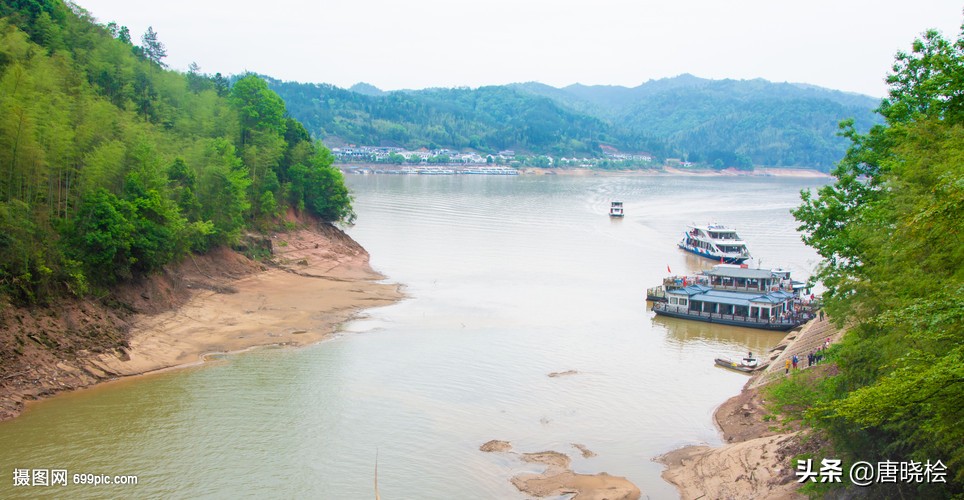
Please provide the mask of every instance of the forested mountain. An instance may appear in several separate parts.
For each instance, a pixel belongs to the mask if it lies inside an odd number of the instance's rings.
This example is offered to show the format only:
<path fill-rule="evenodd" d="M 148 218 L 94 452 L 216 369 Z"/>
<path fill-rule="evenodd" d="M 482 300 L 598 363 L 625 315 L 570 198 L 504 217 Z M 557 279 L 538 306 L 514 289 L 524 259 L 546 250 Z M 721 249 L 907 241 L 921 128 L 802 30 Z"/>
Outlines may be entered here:
<path fill-rule="evenodd" d="M 536 83 L 492 87 L 383 92 L 366 83 L 347 90 L 324 84 L 304 84 L 268 79 L 270 86 L 284 98 L 292 115 L 302 121 L 314 136 L 333 143 L 460 149 L 469 148 L 487 153 L 505 149 L 559 156 L 601 154 L 601 144 L 629 152 L 648 152 L 660 157 L 674 156 L 717 167 L 758 165 L 815 167 L 827 170 L 846 152 L 847 140 L 837 136 L 839 121 L 853 117 L 858 130 L 865 131 L 880 119 L 872 112 L 878 102 L 870 97 L 796 84 L 778 84 L 765 81 L 705 80 L 687 74 L 674 78 L 652 81 L 634 88 L 574 85 L 560 89 Z"/>
<path fill-rule="evenodd" d="M 275 226 L 288 207 L 296 207 L 331 221 L 353 217 L 347 191 L 327 149 L 316 147 L 301 124 L 287 117 L 283 101 L 257 76 L 242 76 L 231 88 L 221 74 L 210 78 L 194 69 L 187 75 L 164 69 L 164 46 L 151 28 L 136 46 L 127 27 L 96 24 L 90 14 L 75 5 L 56 0 L 0 1 L 0 303 L 38 304 L 68 293 L 79 296 L 152 271 L 192 250 L 202 252 L 216 245 L 235 243 L 247 228 Z"/>

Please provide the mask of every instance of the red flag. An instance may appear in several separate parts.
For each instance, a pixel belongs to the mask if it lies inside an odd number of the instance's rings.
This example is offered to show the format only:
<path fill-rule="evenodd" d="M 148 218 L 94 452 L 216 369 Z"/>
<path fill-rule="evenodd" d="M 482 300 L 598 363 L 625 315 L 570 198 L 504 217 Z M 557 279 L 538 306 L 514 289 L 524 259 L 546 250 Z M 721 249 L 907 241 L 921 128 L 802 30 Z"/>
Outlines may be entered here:
<path fill-rule="evenodd" d="M 672 272 L 669 265 L 667 265 L 667 270 L 669 274 L 672 274 Z"/>

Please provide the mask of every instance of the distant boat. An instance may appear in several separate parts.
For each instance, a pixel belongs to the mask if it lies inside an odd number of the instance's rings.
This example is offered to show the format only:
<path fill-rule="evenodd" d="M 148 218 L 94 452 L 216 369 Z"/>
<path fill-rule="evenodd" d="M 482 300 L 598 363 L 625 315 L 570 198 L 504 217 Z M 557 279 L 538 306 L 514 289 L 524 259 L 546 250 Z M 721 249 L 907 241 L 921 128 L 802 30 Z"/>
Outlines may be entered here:
<path fill-rule="evenodd" d="M 623 217 L 624 215 L 623 203 L 620 201 L 613 201 L 610 208 L 609 213 L 609 217 Z"/>
<path fill-rule="evenodd" d="M 750 255 L 745 243 L 738 235 L 735 230 L 719 224 L 711 224 L 704 226 L 691 225 L 678 245 L 681 249 L 721 263 L 732 264 L 740 264 L 749 259 Z"/>

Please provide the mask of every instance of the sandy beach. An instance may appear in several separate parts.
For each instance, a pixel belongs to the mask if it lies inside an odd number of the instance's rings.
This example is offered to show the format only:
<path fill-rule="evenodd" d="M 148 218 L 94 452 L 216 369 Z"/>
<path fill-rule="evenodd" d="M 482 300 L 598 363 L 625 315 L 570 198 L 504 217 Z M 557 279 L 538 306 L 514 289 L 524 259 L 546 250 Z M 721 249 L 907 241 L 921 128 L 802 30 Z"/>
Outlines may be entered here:
<path fill-rule="evenodd" d="M 128 327 L 124 347 L 97 349 L 102 352 L 81 350 L 75 357 L 62 357 L 41 348 L 26 352 L 22 368 L 4 378 L 0 387 L 0 420 L 17 416 L 27 402 L 104 381 L 200 363 L 209 354 L 235 352 L 267 345 L 306 346 L 334 335 L 341 324 L 355 317 L 364 309 L 391 304 L 404 297 L 398 285 L 382 283 L 385 277 L 370 269 L 368 252 L 340 230 L 328 224 L 314 224 L 296 231 L 276 234 L 255 243 L 271 248 L 271 258 L 259 263 L 226 248 L 204 256 L 191 257 L 161 275 L 117 292 L 128 308 L 138 311 L 130 316 L 105 318 L 102 309 L 92 306 L 79 313 L 62 313 L 68 326 L 98 322 L 118 336 Z M 39 321 L 27 327 L 42 330 L 44 324 Z"/>

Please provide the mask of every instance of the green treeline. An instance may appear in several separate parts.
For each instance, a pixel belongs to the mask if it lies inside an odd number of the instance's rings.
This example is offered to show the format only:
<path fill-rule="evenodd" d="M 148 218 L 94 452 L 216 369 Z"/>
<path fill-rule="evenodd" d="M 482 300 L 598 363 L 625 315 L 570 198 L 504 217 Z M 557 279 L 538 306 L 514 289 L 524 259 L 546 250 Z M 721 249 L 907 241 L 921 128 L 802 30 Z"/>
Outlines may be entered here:
<path fill-rule="evenodd" d="M 849 332 L 833 356 L 840 373 L 818 382 L 816 392 L 794 391 L 792 378 L 781 391 L 801 395 L 797 406 L 810 408 L 803 417 L 830 436 L 835 449 L 850 460 L 916 462 L 922 469 L 940 460 L 946 468 L 947 484 L 878 484 L 866 492 L 874 498 L 939 498 L 964 495 L 964 345 L 964 34 L 954 43 L 932 31 L 914 42 L 911 53 L 899 53 L 889 80 L 891 91 L 879 108 L 887 123 L 858 135 L 849 122 L 841 125 L 852 145 L 834 172 L 837 181 L 814 194 L 803 192 L 803 205 L 794 212 L 808 243 L 825 258 L 818 277 L 827 285 L 826 308 Z"/>
<path fill-rule="evenodd" d="M 283 101 L 256 76 L 244 76 L 231 86 L 225 78 L 200 74 L 195 65 L 187 75 L 164 69 L 164 46 L 150 28 L 136 46 L 127 28 L 113 24 L 98 26 L 88 12 L 58 0 L 0 1 L 0 297 L 22 304 L 43 302 L 68 292 L 78 296 L 153 271 L 190 251 L 202 252 L 214 246 L 235 243 L 247 228 L 266 229 L 278 225 L 289 206 L 332 222 L 353 218 L 348 192 L 328 150 L 314 143 L 302 124 L 288 117 Z"/>

